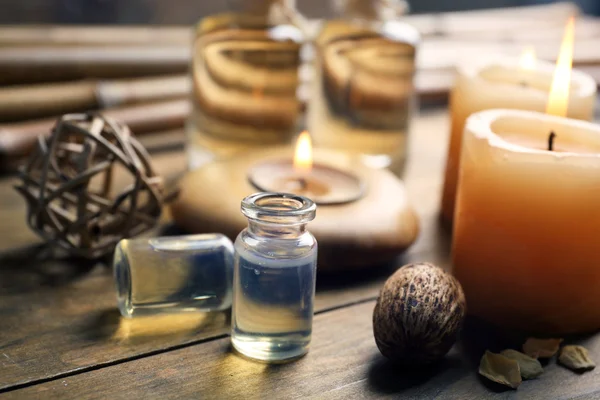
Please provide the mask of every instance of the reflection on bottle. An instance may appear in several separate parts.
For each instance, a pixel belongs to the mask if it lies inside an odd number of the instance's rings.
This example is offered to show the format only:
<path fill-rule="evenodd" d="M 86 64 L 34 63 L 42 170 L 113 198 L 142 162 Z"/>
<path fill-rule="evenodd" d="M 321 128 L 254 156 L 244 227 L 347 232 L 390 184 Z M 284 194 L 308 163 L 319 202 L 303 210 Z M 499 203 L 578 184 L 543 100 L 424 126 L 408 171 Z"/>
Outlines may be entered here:
<path fill-rule="evenodd" d="M 115 252 L 114 264 L 119 306 L 122 315 L 127 317 L 186 311 L 215 311 L 230 308 L 232 297 L 233 248 L 229 239 L 219 234 L 205 234 L 148 239 L 124 239 L 119 243 Z"/>

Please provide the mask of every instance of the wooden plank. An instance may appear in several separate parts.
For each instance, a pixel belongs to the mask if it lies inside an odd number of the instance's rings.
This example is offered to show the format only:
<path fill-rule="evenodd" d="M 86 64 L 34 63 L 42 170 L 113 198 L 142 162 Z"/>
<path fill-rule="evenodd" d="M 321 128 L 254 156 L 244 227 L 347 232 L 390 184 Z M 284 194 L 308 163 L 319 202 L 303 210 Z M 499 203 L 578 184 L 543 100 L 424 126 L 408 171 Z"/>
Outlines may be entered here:
<path fill-rule="evenodd" d="M 90 270 L 79 263 L 75 265 L 57 262 L 43 262 L 36 265 L 26 264 L 25 259 L 31 256 L 32 247 L 0 257 L 3 268 L 3 278 L 0 292 L 2 299 L 0 306 L 0 328 L 2 339 L 0 343 L 0 390 L 61 376 L 141 356 L 224 335 L 229 332 L 229 312 L 211 314 L 197 313 L 127 320 L 121 318 L 116 307 L 116 299 L 111 271 L 101 265 L 92 266 Z M 339 280 L 324 278 L 319 284 L 315 309 L 319 312 L 368 299 L 373 299 L 377 294 L 384 276 L 380 275 L 368 276 L 363 275 L 360 282 L 343 279 Z"/>
<path fill-rule="evenodd" d="M 517 391 L 500 391 L 487 385 L 477 374 L 478 359 L 488 344 L 497 350 L 498 344 L 480 342 L 486 338 L 497 339 L 497 335 L 487 327 L 474 323 L 468 327 L 459 345 L 455 346 L 441 364 L 428 370 L 398 369 L 382 357 L 376 347 L 372 333 L 372 311 L 375 303 L 371 301 L 319 315 L 315 319 L 311 349 L 307 356 L 297 362 L 280 365 L 267 365 L 247 360 L 231 352 L 228 338 L 213 341 L 50 382 L 5 394 L 2 399 L 30 398 L 51 399 L 124 399 L 149 397 L 164 399 L 209 398 L 226 399 L 305 398 L 310 397 L 330 399 L 394 398 L 479 399 L 511 399 L 516 397 L 529 399 L 570 398 L 595 398 L 599 395 L 600 369 L 581 375 L 562 368 L 551 361 L 539 379 L 524 382 Z M 600 358 L 600 336 L 583 341 L 596 358 Z"/>
<path fill-rule="evenodd" d="M 153 46 L 141 45 L 104 45 L 99 48 L 94 46 L 66 46 L 0 47 L 0 84 L 5 85 L 24 83 L 65 81 L 89 78 L 131 78 L 156 75 L 179 74 L 186 72 L 191 56 L 191 46 L 185 45 L 159 43 Z"/>
<path fill-rule="evenodd" d="M 123 25 L 87 26 L 49 25 L 3 25 L 0 29 L 0 47 L 17 46 L 83 46 L 130 45 L 134 44 L 138 45 L 155 46 L 159 44 L 179 44 L 190 45 L 193 30 L 187 26 L 168 26 L 164 25 L 152 26 L 129 26 Z"/>
<path fill-rule="evenodd" d="M 181 128 L 188 116 L 190 108 L 189 100 L 182 99 L 172 99 L 158 102 L 110 108 L 102 111 L 102 115 L 126 124 L 134 134 L 139 135 L 147 133 Z M 0 150 L 2 166 L 11 166 L 14 162 L 18 163 L 23 157 L 27 156 L 36 145 L 39 136 L 49 136 L 51 131 L 56 124 L 58 117 L 51 117 L 41 119 L 5 124 L 0 124 Z"/>

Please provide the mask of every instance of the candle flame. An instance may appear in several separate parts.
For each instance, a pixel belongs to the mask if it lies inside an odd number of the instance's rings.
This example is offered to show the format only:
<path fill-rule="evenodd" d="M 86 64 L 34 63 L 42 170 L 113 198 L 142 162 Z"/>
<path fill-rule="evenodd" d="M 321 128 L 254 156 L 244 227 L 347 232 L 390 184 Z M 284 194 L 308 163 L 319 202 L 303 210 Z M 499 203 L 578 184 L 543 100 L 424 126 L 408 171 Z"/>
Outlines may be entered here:
<path fill-rule="evenodd" d="M 535 50 L 533 46 L 529 46 L 524 48 L 520 58 L 519 64 L 521 69 L 526 70 L 531 70 L 535 69 L 537 59 L 536 56 Z"/>
<path fill-rule="evenodd" d="M 307 131 L 303 131 L 299 136 L 297 140 L 296 144 L 293 167 L 299 172 L 309 172 L 312 168 L 312 144 L 310 135 Z"/>
<path fill-rule="evenodd" d="M 564 117 L 567 116 L 570 79 L 572 65 L 574 38 L 574 17 L 569 17 L 561 45 L 560 51 L 553 77 L 550 93 L 546 110 L 547 114 Z"/>

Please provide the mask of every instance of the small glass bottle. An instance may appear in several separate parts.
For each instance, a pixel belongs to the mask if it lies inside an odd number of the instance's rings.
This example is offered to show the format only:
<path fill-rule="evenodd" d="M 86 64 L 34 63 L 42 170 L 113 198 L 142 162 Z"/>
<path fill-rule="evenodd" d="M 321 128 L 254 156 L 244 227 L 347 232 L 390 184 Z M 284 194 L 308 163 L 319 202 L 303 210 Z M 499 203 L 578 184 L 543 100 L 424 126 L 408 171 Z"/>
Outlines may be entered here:
<path fill-rule="evenodd" d="M 397 175 L 402 175 L 406 155 L 409 124 L 415 101 L 413 79 L 415 72 L 415 57 L 419 34 L 415 28 L 397 20 L 401 4 L 395 0 L 330 0 L 340 18 L 326 22 L 316 41 L 315 77 L 313 81 L 312 97 L 308 112 L 307 124 L 317 147 L 331 148 L 358 155 L 366 166 L 377 168 L 388 168 Z"/>
<path fill-rule="evenodd" d="M 317 243 L 313 235 L 306 230 L 306 224 L 315 218 L 316 206 L 311 200 L 301 196 L 279 193 L 258 193 L 243 199 L 241 207 L 242 213 L 248 218 L 249 224 L 239 235 L 235 243 L 234 294 L 232 317 L 232 344 L 237 351 L 247 357 L 268 362 L 279 362 L 299 358 L 307 352 L 311 337 L 317 258 Z"/>
<path fill-rule="evenodd" d="M 215 159 L 227 158 L 240 153 L 260 149 L 267 145 L 289 145 L 299 128 L 302 105 L 297 96 L 299 82 L 298 71 L 301 64 L 300 50 L 306 39 L 301 30 L 287 22 L 281 7 L 284 3 L 290 11 L 294 5 L 293 0 L 228 0 L 230 13 L 207 16 L 197 26 L 192 52 L 191 75 L 193 88 L 191 101 L 192 110 L 186 125 L 188 137 L 188 163 L 191 169 L 196 168 Z"/>
<path fill-rule="evenodd" d="M 217 311 L 230 308 L 232 300 L 233 256 L 233 245 L 228 238 L 220 234 L 192 235 L 154 238 L 124 239 L 117 245 L 114 258 L 114 275 L 116 284 L 119 310 L 124 317 L 191 311 Z"/>

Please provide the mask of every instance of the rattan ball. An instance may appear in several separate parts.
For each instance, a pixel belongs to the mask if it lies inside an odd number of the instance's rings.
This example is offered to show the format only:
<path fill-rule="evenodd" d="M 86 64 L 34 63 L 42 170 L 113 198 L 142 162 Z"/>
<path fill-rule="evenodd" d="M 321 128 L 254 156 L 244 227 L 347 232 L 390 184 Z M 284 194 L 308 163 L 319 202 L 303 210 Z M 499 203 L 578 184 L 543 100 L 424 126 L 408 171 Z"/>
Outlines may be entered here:
<path fill-rule="evenodd" d="M 163 199 L 162 178 L 156 174 L 151 165 L 150 157 L 143 147 L 133 136 L 128 127 L 111 119 L 91 113 L 65 115 L 58 120 L 49 137 L 40 137 L 36 146 L 26 163 L 19 170 L 20 183 L 15 187 L 27 201 L 27 222 L 31 229 L 48 242 L 67 250 L 70 255 L 91 258 L 95 258 L 112 253 L 119 240 L 141 234 L 156 225 L 161 213 Z"/>

